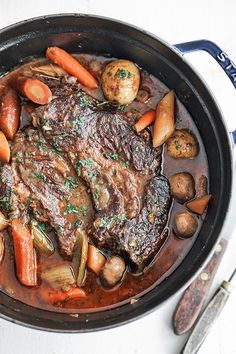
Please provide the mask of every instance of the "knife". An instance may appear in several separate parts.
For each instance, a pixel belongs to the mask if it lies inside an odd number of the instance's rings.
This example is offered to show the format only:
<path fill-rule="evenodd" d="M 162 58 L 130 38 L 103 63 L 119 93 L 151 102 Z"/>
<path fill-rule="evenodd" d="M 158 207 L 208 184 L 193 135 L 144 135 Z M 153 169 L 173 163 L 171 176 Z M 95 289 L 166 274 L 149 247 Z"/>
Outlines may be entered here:
<path fill-rule="evenodd" d="M 173 324 L 174 330 L 177 335 L 180 335 L 188 331 L 194 324 L 201 311 L 213 280 L 219 265 L 227 246 L 228 242 L 223 238 L 216 246 L 215 252 L 207 265 L 198 276 L 190 285 L 185 291 L 178 304 L 175 311 L 173 318 Z"/>
<path fill-rule="evenodd" d="M 220 287 L 212 298 L 210 302 L 200 317 L 191 334 L 181 354 L 195 354 L 199 349 L 204 341 L 206 337 L 222 310 L 227 301 L 232 290 L 232 284 L 236 277 L 236 268 L 228 281 L 223 281 Z"/>

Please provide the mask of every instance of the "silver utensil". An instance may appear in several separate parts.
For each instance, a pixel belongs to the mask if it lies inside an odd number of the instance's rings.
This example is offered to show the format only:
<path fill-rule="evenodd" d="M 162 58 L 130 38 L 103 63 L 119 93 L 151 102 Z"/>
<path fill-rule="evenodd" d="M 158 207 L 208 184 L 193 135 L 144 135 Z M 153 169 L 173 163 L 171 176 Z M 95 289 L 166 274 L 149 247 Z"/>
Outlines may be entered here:
<path fill-rule="evenodd" d="M 187 341 L 185 346 L 181 354 L 195 354 L 200 348 L 216 320 L 224 307 L 228 299 L 233 287 L 233 283 L 236 278 L 236 268 L 228 281 L 223 281 L 220 287 L 212 298 L 204 311 L 197 322 L 190 336 Z"/>

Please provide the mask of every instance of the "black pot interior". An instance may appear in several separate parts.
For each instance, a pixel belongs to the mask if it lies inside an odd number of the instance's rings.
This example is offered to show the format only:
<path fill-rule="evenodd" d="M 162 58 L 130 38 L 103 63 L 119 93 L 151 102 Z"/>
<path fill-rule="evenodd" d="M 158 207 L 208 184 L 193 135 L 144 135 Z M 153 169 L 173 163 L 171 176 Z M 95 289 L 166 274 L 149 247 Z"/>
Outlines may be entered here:
<path fill-rule="evenodd" d="M 102 312 L 87 314 L 82 314 L 77 318 L 65 314 L 53 313 L 31 307 L 13 299 L 2 293 L 0 295 L 0 311 L 3 317 L 15 322 L 42 329 L 56 331 L 68 331 L 73 332 L 97 330 L 114 326 L 130 321 L 149 312 L 179 290 L 197 271 L 202 265 L 211 251 L 219 236 L 228 207 L 231 190 L 231 153 L 228 139 L 221 115 L 210 93 L 196 74 L 174 50 L 157 38 L 151 36 L 145 32 L 122 23 L 98 17 L 75 15 L 59 15 L 33 19 L 10 27 L 0 32 L 0 71 L 5 71 L 19 64 L 23 59 L 32 55 L 42 55 L 47 46 L 61 46 L 71 52 L 80 52 L 115 56 L 132 60 L 165 83 L 169 88 L 174 89 L 176 94 L 191 114 L 198 128 L 206 150 L 208 158 L 211 192 L 214 197 L 199 235 L 188 255 L 174 273 L 153 290 L 144 296 L 134 305 L 127 304 L 121 307 Z"/>

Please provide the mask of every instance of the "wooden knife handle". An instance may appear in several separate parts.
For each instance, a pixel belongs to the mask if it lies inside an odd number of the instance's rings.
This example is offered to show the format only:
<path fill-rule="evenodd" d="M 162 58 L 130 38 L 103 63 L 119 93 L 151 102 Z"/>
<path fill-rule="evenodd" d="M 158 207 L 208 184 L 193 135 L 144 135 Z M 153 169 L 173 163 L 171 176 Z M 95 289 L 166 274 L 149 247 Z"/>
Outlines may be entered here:
<path fill-rule="evenodd" d="M 173 322 L 174 331 L 178 336 L 188 331 L 194 324 L 202 308 L 211 285 L 219 265 L 228 243 L 226 240 L 222 239 L 216 247 L 215 252 L 207 265 L 201 272 L 198 276 L 185 291 L 179 302 L 174 313 Z"/>

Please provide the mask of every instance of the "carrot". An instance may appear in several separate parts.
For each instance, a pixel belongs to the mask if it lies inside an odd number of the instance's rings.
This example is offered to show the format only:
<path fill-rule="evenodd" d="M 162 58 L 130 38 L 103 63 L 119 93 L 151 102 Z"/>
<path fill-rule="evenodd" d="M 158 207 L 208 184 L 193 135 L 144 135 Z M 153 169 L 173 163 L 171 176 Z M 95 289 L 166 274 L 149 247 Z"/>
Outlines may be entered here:
<path fill-rule="evenodd" d="M 36 259 L 35 252 L 33 246 L 33 239 L 29 229 L 25 226 L 23 224 L 19 219 L 13 219 L 11 223 L 12 233 L 13 238 L 16 267 L 17 276 L 20 282 L 24 285 L 29 286 L 33 286 L 37 285 L 36 264 Z"/>
<path fill-rule="evenodd" d="M 0 160 L 5 163 L 8 163 L 10 160 L 10 149 L 9 144 L 4 134 L 0 130 Z"/>
<path fill-rule="evenodd" d="M 206 195 L 202 197 L 201 197 L 187 203 L 186 205 L 189 210 L 193 212 L 201 215 L 202 214 L 203 214 L 211 198 L 211 195 Z"/>
<path fill-rule="evenodd" d="M 86 296 L 85 292 L 82 289 L 78 288 L 72 288 L 68 291 L 59 291 L 49 292 L 45 295 L 43 295 L 45 301 L 48 301 L 52 303 L 60 302 L 69 300 L 81 298 L 85 298 Z"/>
<path fill-rule="evenodd" d="M 52 97 L 52 93 L 48 86 L 39 80 L 38 79 L 34 79 L 22 76 L 19 76 L 17 80 L 17 87 L 21 94 L 29 99 L 33 102 L 42 105 L 47 104 L 51 101 Z"/>
<path fill-rule="evenodd" d="M 134 127 L 137 132 L 138 133 L 144 129 L 153 122 L 155 121 L 156 114 L 155 111 L 147 111 L 138 121 L 134 126 Z"/>
<path fill-rule="evenodd" d="M 20 101 L 16 93 L 13 89 L 8 87 L 3 94 L 2 99 L 1 97 L 0 118 L 0 128 L 8 139 L 12 140 L 17 131 L 19 127 L 20 121 L 20 116 L 21 108 Z"/>
<path fill-rule="evenodd" d="M 106 259 L 102 254 L 95 246 L 91 245 L 89 245 L 88 252 L 87 265 L 92 271 L 98 275 L 100 271 L 103 267 L 106 261 Z"/>
<path fill-rule="evenodd" d="M 153 147 L 158 147 L 162 145 L 173 133 L 175 129 L 174 114 L 174 93 L 175 92 L 171 91 L 170 92 L 166 94 L 158 104 L 156 110 L 156 116 L 154 125 L 153 136 Z"/>
<path fill-rule="evenodd" d="M 61 67 L 68 73 L 73 76 L 77 78 L 79 82 L 81 82 L 83 85 L 93 89 L 98 87 L 98 83 L 97 81 L 88 70 L 83 67 L 74 57 L 64 50 L 60 48 L 56 47 L 49 47 L 46 51 L 46 56 Z"/>

